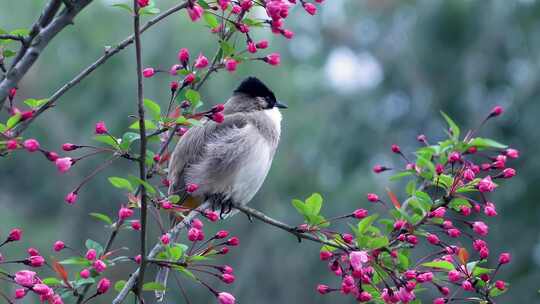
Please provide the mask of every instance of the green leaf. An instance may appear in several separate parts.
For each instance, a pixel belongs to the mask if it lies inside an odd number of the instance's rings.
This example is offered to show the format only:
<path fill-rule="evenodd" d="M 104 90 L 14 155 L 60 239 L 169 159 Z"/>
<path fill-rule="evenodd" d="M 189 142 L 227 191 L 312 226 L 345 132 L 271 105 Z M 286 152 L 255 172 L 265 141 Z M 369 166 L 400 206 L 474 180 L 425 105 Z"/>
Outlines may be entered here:
<path fill-rule="evenodd" d="M 184 253 L 188 248 L 188 246 L 183 244 L 176 244 L 174 245 L 169 247 L 168 251 L 169 255 L 171 261 L 176 261 L 180 259 L 184 254 Z"/>
<path fill-rule="evenodd" d="M 114 285 L 114 289 L 119 292 L 123 289 L 126 283 L 126 281 L 124 280 L 121 280 L 117 281 Z"/>
<path fill-rule="evenodd" d="M 156 130 L 157 128 L 157 126 L 153 121 L 149 120 L 144 120 L 145 124 L 145 129 L 148 130 Z M 134 122 L 128 127 L 131 129 L 139 130 L 140 129 L 140 125 L 138 120 Z"/>
<path fill-rule="evenodd" d="M 191 124 L 193 126 L 201 126 L 204 124 L 199 120 L 198 120 L 190 118 L 190 119 L 187 120 L 187 122 Z"/>
<path fill-rule="evenodd" d="M 144 292 L 145 291 L 165 291 L 166 289 L 167 288 L 163 285 L 157 282 L 148 282 L 150 283 L 145 283 L 142 288 Z"/>
<path fill-rule="evenodd" d="M 264 24 L 264 22 L 259 20 L 256 20 L 248 18 L 245 18 L 241 21 L 245 24 L 251 27 L 262 27 Z"/>
<path fill-rule="evenodd" d="M 42 280 L 44 285 L 45 284 L 49 286 L 60 286 L 62 285 L 62 281 L 57 278 L 53 277 L 49 277 Z"/>
<path fill-rule="evenodd" d="M 10 32 L 11 35 L 20 36 L 28 36 L 30 32 L 29 30 L 25 28 L 20 28 L 22 29 L 16 29 Z"/>
<path fill-rule="evenodd" d="M 74 282 L 74 287 L 77 288 L 78 288 L 85 285 L 90 285 L 96 283 L 96 282 L 94 278 L 87 278 L 85 279 L 80 279 Z M 72 291 L 69 291 L 71 294 L 72 296 Z"/>
<path fill-rule="evenodd" d="M 404 171 L 406 172 L 401 172 L 393 175 L 388 179 L 391 181 L 397 181 L 405 177 L 413 175 L 413 172 L 411 171 Z"/>
<path fill-rule="evenodd" d="M 152 7 L 148 6 L 143 8 L 139 10 L 140 15 L 155 15 L 160 13 L 160 9 L 156 7 Z"/>
<path fill-rule="evenodd" d="M 223 52 L 223 56 L 225 57 L 229 57 L 235 53 L 235 49 L 229 42 L 225 41 L 221 41 L 220 43 L 221 49 Z"/>
<path fill-rule="evenodd" d="M 372 215 L 367 217 L 361 220 L 358 224 L 358 232 L 360 235 L 364 234 L 368 227 L 372 225 L 373 222 L 377 219 L 379 215 L 378 214 L 374 214 Z"/>
<path fill-rule="evenodd" d="M 306 213 L 305 208 L 306 210 L 306 207 L 304 203 L 300 200 L 296 199 L 293 199 L 292 202 L 292 204 L 298 212 L 299 213 L 302 215 L 305 215 Z"/>
<path fill-rule="evenodd" d="M 99 142 L 104 143 L 113 147 L 116 149 L 120 149 L 119 145 L 118 144 L 115 139 L 108 135 L 95 135 L 93 139 Z"/>
<path fill-rule="evenodd" d="M 158 121 L 161 119 L 161 110 L 160 105 L 150 99 L 146 98 L 144 100 L 144 105 L 147 110 L 148 108 L 148 110 L 154 119 Z"/>
<path fill-rule="evenodd" d="M 455 269 L 454 265 L 451 263 L 447 261 L 435 261 L 431 262 L 428 262 L 420 264 L 425 267 L 433 268 L 437 268 L 446 270 L 450 271 Z"/>
<path fill-rule="evenodd" d="M 200 101 L 200 94 L 199 92 L 192 89 L 188 89 L 185 93 L 185 98 L 193 104 L 194 104 Z"/>
<path fill-rule="evenodd" d="M 129 12 L 129 13 L 133 13 L 133 11 L 130 5 L 122 3 L 117 3 L 119 4 L 114 4 L 111 6 L 116 7 L 117 7 L 125 10 Z"/>
<path fill-rule="evenodd" d="M 182 266 L 174 265 L 173 268 L 177 270 L 183 274 L 187 277 L 193 279 L 195 281 L 197 281 L 197 279 L 193 273 L 189 270 Z"/>
<path fill-rule="evenodd" d="M 383 236 L 382 237 L 378 237 L 371 239 L 371 240 L 368 245 L 368 246 L 370 249 L 381 248 L 387 246 L 389 243 L 389 241 L 387 237 Z"/>
<path fill-rule="evenodd" d="M 457 211 L 460 211 L 461 206 L 464 206 L 471 207 L 471 205 L 469 201 L 465 199 L 461 198 L 455 198 L 449 203 L 449 207 Z"/>
<path fill-rule="evenodd" d="M 212 14 L 208 12 L 205 12 L 203 15 L 203 17 L 205 21 L 209 26 L 211 29 L 215 28 L 219 26 L 219 23 L 216 17 Z"/>
<path fill-rule="evenodd" d="M 65 265 L 78 265 L 87 266 L 91 265 L 91 262 L 86 259 L 82 257 L 72 257 L 67 259 L 66 259 L 59 262 L 60 264 Z"/>
<path fill-rule="evenodd" d="M 20 114 L 22 113 L 16 113 L 9 118 L 6 123 L 7 128 L 10 129 L 14 127 L 20 120 L 22 115 Z"/>
<path fill-rule="evenodd" d="M 7 130 L 7 126 L 1 123 L 0 124 L 0 132 L 3 132 Z"/>
<path fill-rule="evenodd" d="M 109 177 L 108 179 L 109 181 L 114 187 L 122 189 L 126 189 L 130 191 L 130 192 L 134 192 L 135 191 L 134 188 L 129 180 L 124 178 L 118 177 Z"/>
<path fill-rule="evenodd" d="M 134 141 L 140 139 L 140 135 L 138 133 L 130 132 L 126 132 L 122 137 L 120 148 L 121 149 L 124 151 L 130 150 L 129 149 L 129 148 Z"/>
<path fill-rule="evenodd" d="M 489 148 L 505 149 L 507 146 L 496 141 L 486 138 L 478 138 L 480 137 L 472 139 L 467 146 L 470 147 L 474 146 L 480 149 Z"/>
<path fill-rule="evenodd" d="M 5 49 L 3 52 L 3 56 L 6 58 L 12 57 L 17 54 L 15 53 L 17 52 L 8 49 Z"/>
<path fill-rule="evenodd" d="M 27 99 L 23 102 L 27 105 L 32 108 L 38 108 L 49 101 L 49 99 L 48 98 L 42 99 L 34 99 L 30 98 L 32 99 Z"/>
<path fill-rule="evenodd" d="M 90 250 L 90 249 L 94 249 L 96 252 L 98 256 L 101 256 L 103 254 L 104 250 L 103 246 L 97 242 L 91 239 L 87 239 L 85 243 L 86 248 Z"/>
<path fill-rule="evenodd" d="M 132 175 L 127 176 L 133 181 L 134 181 L 138 184 L 143 186 L 150 194 L 155 194 L 157 193 L 154 187 L 147 182 L 142 180 L 139 178 Z"/>
<path fill-rule="evenodd" d="M 114 224 L 113 223 L 109 216 L 105 215 L 106 214 L 96 213 L 90 213 L 89 215 L 108 224 L 110 225 Z"/>
<path fill-rule="evenodd" d="M 452 139 L 457 140 L 459 139 L 460 131 L 460 130 L 456 123 L 445 113 L 441 111 L 441 114 L 444 118 L 448 124 L 450 129 L 452 133 Z"/>
<path fill-rule="evenodd" d="M 308 197 L 305 202 L 306 210 L 309 214 L 314 215 L 318 215 L 320 212 L 322 206 L 323 200 L 322 196 L 317 193 L 315 193 Z"/>
<path fill-rule="evenodd" d="M 176 119 L 176 123 L 179 124 L 184 124 L 188 121 L 184 116 L 180 116 Z"/>
<path fill-rule="evenodd" d="M 435 166 L 430 160 L 419 155 L 417 157 L 417 161 L 416 163 L 418 167 L 427 169 L 429 173 L 429 176 L 425 177 L 428 179 L 432 179 L 430 178 L 435 175 Z"/>

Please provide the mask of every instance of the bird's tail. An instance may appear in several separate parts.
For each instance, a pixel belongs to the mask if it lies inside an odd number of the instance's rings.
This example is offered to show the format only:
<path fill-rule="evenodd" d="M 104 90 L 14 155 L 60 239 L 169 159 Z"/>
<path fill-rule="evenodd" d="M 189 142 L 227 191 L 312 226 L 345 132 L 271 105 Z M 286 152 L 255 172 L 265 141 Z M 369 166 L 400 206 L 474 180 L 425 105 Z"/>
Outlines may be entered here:
<path fill-rule="evenodd" d="M 203 210 L 207 209 L 210 205 L 207 201 L 199 206 L 196 210 L 189 212 L 175 227 L 177 232 L 190 224 L 193 219 L 199 214 L 199 210 Z M 168 276 L 170 269 L 169 267 L 161 267 L 156 275 L 155 282 L 160 284 L 165 287 L 167 286 L 167 282 Z M 163 302 L 165 295 L 165 289 L 162 291 L 155 291 L 155 297 L 158 302 Z M 173 242 L 176 240 L 177 236 L 176 234 L 173 238 Z"/>

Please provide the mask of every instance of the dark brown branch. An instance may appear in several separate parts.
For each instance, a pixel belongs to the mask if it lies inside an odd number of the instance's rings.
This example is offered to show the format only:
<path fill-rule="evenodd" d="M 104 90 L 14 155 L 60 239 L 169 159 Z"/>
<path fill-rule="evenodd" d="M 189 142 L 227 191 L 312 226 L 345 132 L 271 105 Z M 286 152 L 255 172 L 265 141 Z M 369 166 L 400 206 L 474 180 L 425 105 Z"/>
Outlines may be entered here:
<path fill-rule="evenodd" d="M 134 35 L 131 35 L 118 44 L 116 47 L 106 50 L 104 54 L 93 63 L 82 71 L 71 80 L 58 89 L 49 99 L 48 102 L 41 106 L 31 118 L 19 124 L 15 132 L 16 136 L 18 136 L 23 133 L 34 120 L 44 112 L 50 108 L 53 107 L 54 103 L 68 91 L 79 83 L 110 58 L 118 53 L 134 42 Z M 149 21 L 140 28 L 140 33 L 144 33 L 148 29 L 163 19 L 178 11 L 187 7 L 187 2 L 183 2 L 172 7 Z"/>
<path fill-rule="evenodd" d="M 0 40 L 5 40 L 5 39 L 10 40 L 21 41 L 19 42 L 23 43 L 25 42 L 25 38 L 23 36 L 17 35 L 4 34 L 0 34 Z"/>
<path fill-rule="evenodd" d="M 91 0 L 80 0 L 73 3 L 73 7 L 64 9 L 56 18 L 55 15 L 62 2 L 57 0 L 51 0 L 48 4 L 38 22 L 35 23 L 30 33 L 29 41 L 29 46 L 21 48 L 6 76 L 0 83 L 0 108 L 2 108 L 10 89 L 17 86 L 16 85 L 28 71 L 36 61 L 50 41 L 67 26 L 73 23 L 74 17 L 93 1 Z"/>

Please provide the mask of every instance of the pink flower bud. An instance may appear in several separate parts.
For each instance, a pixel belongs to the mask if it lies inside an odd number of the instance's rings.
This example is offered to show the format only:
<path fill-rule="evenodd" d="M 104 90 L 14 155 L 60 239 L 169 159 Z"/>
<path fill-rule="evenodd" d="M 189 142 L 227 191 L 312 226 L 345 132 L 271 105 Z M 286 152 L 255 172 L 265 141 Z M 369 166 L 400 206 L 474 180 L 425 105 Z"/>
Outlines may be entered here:
<path fill-rule="evenodd" d="M 196 78 L 195 74 L 191 73 L 188 73 L 190 74 L 186 75 L 183 81 L 183 86 L 188 85 L 192 83 L 196 80 Z"/>
<path fill-rule="evenodd" d="M 477 222 L 473 222 L 472 226 L 474 232 L 482 236 L 484 236 L 488 234 L 488 227 L 484 222 L 480 221 L 475 221 Z"/>
<path fill-rule="evenodd" d="M 270 43 L 266 40 L 262 40 L 256 43 L 256 47 L 259 49 L 264 49 L 268 48 L 269 44 Z"/>
<path fill-rule="evenodd" d="M 247 51 L 250 53 L 255 53 L 257 52 L 257 48 L 254 42 L 250 41 L 247 44 Z"/>
<path fill-rule="evenodd" d="M 106 134 L 108 131 L 106 126 L 104 122 L 103 121 L 99 121 L 95 126 L 95 133 L 98 134 Z"/>
<path fill-rule="evenodd" d="M 222 274 L 221 279 L 224 283 L 228 284 L 232 284 L 233 283 L 235 279 L 234 275 L 230 274 Z"/>
<path fill-rule="evenodd" d="M 231 13 L 238 15 L 239 14 L 242 12 L 242 7 L 237 5 L 233 5 L 231 11 Z"/>
<path fill-rule="evenodd" d="M 149 5 L 149 0 L 137 0 L 137 2 L 138 6 L 142 8 L 143 7 L 145 7 Z"/>
<path fill-rule="evenodd" d="M 28 139 L 23 142 L 23 147 L 29 152 L 33 152 L 37 151 L 40 147 L 40 145 L 38 141 L 34 139 Z"/>
<path fill-rule="evenodd" d="M 212 112 L 220 112 L 224 111 L 225 107 L 224 104 L 216 104 L 216 105 L 212 107 Z"/>
<path fill-rule="evenodd" d="M 397 220 L 395 221 L 393 226 L 394 230 L 399 230 L 403 229 L 403 227 L 408 223 L 404 220 Z"/>
<path fill-rule="evenodd" d="M 229 248 L 227 247 L 223 247 L 223 249 L 222 247 L 218 253 L 224 255 L 228 253 L 229 252 Z"/>
<path fill-rule="evenodd" d="M 461 231 L 455 228 L 452 228 L 447 230 L 447 233 L 450 237 L 455 238 L 459 237 L 461 235 Z"/>
<path fill-rule="evenodd" d="M 21 114 L 21 121 L 24 121 L 29 119 L 33 117 L 35 112 L 36 111 L 32 110 L 30 111 L 26 111 Z"/>
<path fill-rule="evenodd" d="M 465 170 L 463 174 L 463 178 L 468 182 L 474 180 L 475 176 L 475 172 L 471 169 L 469 168 Z"/>
<path fill-rule="evenodd" d="M 435 169 L 436 169 L 436 173 L 439 175 L 443 173 L 444 171 L 444 166 L 441 164 L 436 164 Z"/>
<path fill-rule="evenodd" d="M 467 150 L 467 153 L 471 154 L 475 154 L 477 151 L 477 147 L 473 146 L 471 148 L 470 146 Z"/>
<path fill-rule="evenodd" d="M 194 193 L 199 188 L 198 184 L 192 183 L 188 183 L 186 186 L 186 191 L 189 193 Z"/>
<path fill-rule="evenodd" d="M 173 204 L 169 200 L 165 200 L 161 202 L 161 204 L 162 208 L 168 210 L 166 209 L 170 209 L 173 208 Z"/>
<path fill-rule="evenodd" d="M 205 210 L 204 212 L 204 216 L 209 220 L 212 222 L 215 222 L 219 220 L 219 216 L 217 212 L 210 210 Z"/>
<path fill-rule="evenodd" d="M 35 284 L 32 288 L 32 290 L 36 293 L 40 295 L 48 295 L 53 293 L 52 289 L 46 285 L 41 283 L 37 284 Z"/>
<path fill-rule="evenodd" d="M 372 193 L 368 193 L 367 196 L 368 201 L 373 202 L 378 202 L 379 200 L 379 198 L 377 194 Z"/>
<path fill-rule="evenodd" d="M 107 266 L 103 261 L 98 259 L 99 260 L 94 261 L 93 265 L 92 265 L 95 271 L 99 273 L 100 273 L 106 270 Z"/>
<path fill-rule="evenodd" d="M 492 217 L 497 215 L 496 208 L 494 204 L 490 202 L 486 202 L 486 205 L 484 209 L 484 212 L 487 216 Z"/>
<path fill-rule="evenodd" d="M 397 154 L 401 153 L 401 150 L 399 146 L 395 144 L 392 144 L 391 147 L 391 149 L 393 153 L 397 153 Z"/>
<path fill-rule="evenodd" d="M 85 268 L 86 269 L 83 269 L 80 273 L 81 278 L 86 279 L 90 277 L 90 273 L 89 269 Z"/>
<path fill-rule="evenodd" d="M 250 29 L 248 25 L 241 23 L 237 23 L 236 26 L 239 32 L 244 33 L 248 33 Z"/>
<path fill-rule="evenodd" d="M 469 216 L 472 212 L 470 207 L 463 205 L 464 206 L 460 206 L 460 210 L 461 214 L 465 216 Z"/>
<path fill-rule="evenodd" d="M 145 68 L 142 73 L 145 78 L 150 78 L 154 76 L 155 75 L 155 71 L 154 68 Z"/>
<path fill-rule="evenodd" d="M 253 5 L 253 1 L 251 0 L 241 0 L 240 5 L 242 9 L 242 10 L 246 11 L 250 10 Z"/>
<path fill-rule="evenodd" d="M 390 169 L 384 166 L 379 165 L 375 165 L 372 170 L 373 170 L 373 172 L 378 174 L 379 173 L 383 172 L 387 170 L 388 170 Z"/>
<path fill-rule="evenodd" d="M 97 255 L 96 250 L 94 249 L 90 249 L 86 252 L 85 256 L 87 260 L 91 261 L 95 259 Z"/>
<path fill-rule="evenodd" d="M 139 220 L 133 220 L 131 223 L 131 227 L 132 229 L 137 231 L 141 229 L 141 224 Z"/>
<path fill-rule="evenodd" d="M 56 241 L 53 246 L 53 250 L 57 252 L 58 252 L 65 248 L 65 244 L 64 242 L 59 240 L 60 241 Z"/>
<path fill-rule="evenodd" d="M 190 56 L 189 50 L 186 48 L 181 48 L 178 54 L 178 60 L 184 65 L 186 65 L 188 63 Z"/>
<path fill-rule="evenodd" d="M 235 304 L 235 297 L 229 293 L 225 292 L 219 292 L 217 296 L 220 304 Z"/>
<path fill-rule="evenodd" d="M 509 179 L 507 178 L 511 178 L 516 175 L 516 173 L 515 169 L 511 168 L 507 168 L 505 169 L 504 169 L 502 173 L 503 177 Z"/>
<path fill-rule="evenodd" d="M 279 53 L 273 53 L 265 57 L 265 61 L 269 64 L 275 66 L 279 65 L 281 60 L 281 58 Z"/>
<path fill-rule="evenodd" d="M 311 15 L 315 15 L 317 12 L 317 7 L 313 4 L 308 2 L 304 2 L 303 6 L 306 11 L 307 12 Z"/>
<path fill-rule="evenodd" d="M 459 152 L 453 151 L 455 152 L 451 152 L 448 157 L 448 162 L 453 163 L 461 160 L 461 156 Z"/>
<path fill-rule="evenodd" d="M 424 143 L 428 142 L 427 141 L 427 139 L 426 135 L 422 134 L 419 134 L 416 139 L 417 139 L 417 141 Z"/>
<path fill-rule="evenodd" d="M 39 251 L 35 248 L 31 247 L 32 248 L 28 248 L 27 251 L 27 252 L 29 256 L 36 256 L 40 255 Z"/>
<path fill-rule="evenodd" d="M 507 264 L 511 261 L 511 257 L 510 253 L 501 253 L 499 257 L 499 264 L 504 265 L 502 264 Z"/>
<path fill-rule="evenodd" d="M 227 9 L 230 2 L 230 0 L 218 0 L 218 3 L 221 9 L 224 11 Z"/>
<path fill-rule="evenodd" d="M 428 232 L 427 238 L 428 242 L 434 245 L 438 245 L 440 242 L 440 241 L 437 235 L 429 233 Z"/>
<path fill-rule="evenodd" d="M 418 283 L 431 282 L 433 279 L 433 273 L 431 272 L 424 272 L 426 273 L 419 274 L 416 279 Z"/>
<path fill-rule="evenodd" d="M 445 304 L 446 302 L 444 298 L 437 298 L 433 300 L 433 304 Z"/>
<path fill-rule="evenodd" d="M 231 274 L 234 272 L 234 269 L 231 267 L 227 265 L 225 265 L 221 267 L 220 270 L 222 273 Z"/>
<path fill-rule="evenodd" d="M 235 237 L 232 237 L 227 241 L 227 245 L 231 246 L 235 247 L 233 246 L 238 246 L 240 242 L 238 237 L 234 236 Z"/>
<path fill-rule="evenodd" d="M 418 244 L 418 238 L 414 235 L 410 234 L 412 235 L 407 235 L 406 237 L 406 241 L 411 244 L 414 245 Z"/>
<path fill-rule="evenodd" d="M 199 237 L 200 231 L 199 229 L 195 228 L 190 228 L 188 232 L 188 239 L 193 242 L 197 241 Z"/>
<path fill-rule="evenodd" d="M 62 150 L 67 151 L 72 151 L 78 148 L 79 148 L 79 146 L 74 144 L 68 143 L 64 143 L 62 146 Z"/>
<path fill-rule="evenodd" d="M 203 14 L 204 13 L 204 9 L 200 6 L 198 4 L 194 4 L 192 8 L 188 7 L 187 11 L 190 18 L 193 22 L 195 22 L 199 20 Z"/>
<path fill-rule="evenodd" d="M 18 228 L 13 228 L 9 233 L 7 240 L 7 242 L 18 241 L 22 238 L 23 231 L 22 230 Z"/>
<path fill-rule="evenodd" d="M 46 157 L 49 161 L 56 162 L 56 161 L 59 157 L 59 156 L 56 152 L 52 151 L 49 151 L 45 152 L 45 154 Z"/>
<path fill-rule="evenodd" d="M 497 280 L 495 283 L 495 287 L 500 290 L 504 290 L 506 287 L 506 286 L 505 282 L 501 280 Z"/>
<path fill-rule="evenodd" d="M 450 281 L 455 283 L 459 281 L 462 277 L 461 273 L 459 271 L 455 270 L 450 270 L 448 274 L 448 278 Z"/>
<path fill-rule="evenodd" d="M 134 257 L 134 261 L 138 264 L 141 264 L 142 260 L 142 256 L 140 254 Z"/>
<path fill-rule="evenodd" d="M 495 106 L 491 111 L 489 115 L 490 117 L 494 117 L 499 116 L 503 113 L 503 108 L 500 106 Z"/>
<path fill-rule="evenodd" d="M 429 217 L 442 218 L 443 218 L 446 212 L 446 208 L 444 207 L 438 207 L 438 208 L 434 210 L 429 213 Z"/>
<path fill-rule="evenodd" d="M 179 85 L 178 81 L 171 81 L 169 86 L 171 91 L 174 92 L 175 92 L 179 89 Z"/>
<path fill-rule="evenodd" d="M 27 258 L 26 263 L 27 264 L 33 267 L 40 267 L 44 265 L 45 264 L 45 260 L 42 256 L 38 255 L 34 255 Z"/>
<path fill-rule="evenodd" d="M 217 232 L 215 236 L 216 239 L 222 239 L 228 237 L 229 233 L 229 232 L 225 230 L 221 230 Z"/>
<path fill-rule="evenodd" d="M 202 229 L 204 225 L 203 222 L 196 218 L 191 222 L 191 225 L 192 227 L 200 230 Z"/>
<path fill-rule="evenodd" d="M 209 63 L 208 59 L 204 55 L 200 54 L 199 55 L 195 62 L 194 67 L 200 69 L 207 67 Z"/>
<path fill-rule="evenodd" d="M 167 232 L 166 234 L 163 234 L 160 238 L 161 243 L 165 245 L 168 245 L 170 242 L 170 236 Z"/>
<path fill-rule="evenodd" d="M 130 217 L 134 214 L 134 211 L 132 209 L 122 206 L 119 211 L 118 214 L 120 220 L 124 220 Z"/>
<path fill-rule="evenodd" d="M 463 290 L 468 291 L 474 291 L 474 289 L 471 282 L 467 280 L 466 280 L 462 282 L 461 286 Z"/>
<path fill-rule="evenodd" d="M 492 192 L 497 186 L 496 184 L 492 182 L 491 176 L 487 176 L 481 180 L 480 181 L 477 186 L 477 187 L 479 191 L 484 193 L 487 192 Z"/>
<path fill-rule="evenodd" d="M 65 157 L 63 158 L 58 158 L 55 162 L 55 164 L 59 172 L 64 173 L 68 171 L 71 167 L 73 163 L 73 161 L 71 157 Z"/>
<path fill-rule="evenodd" d="M 225 118 L 223 113 L 221 112 L 216 112 L 211 115 L 211 119 L 217 123 L 223 123 L 223 122 Z"/>
<path fill-rule="evenodd" d="M 109 280 L 106 278 L 102 278 L 98 283 L 97 288 L 97 292 L 98 294 L 102 294 L 106 293 L 109 289 L 111 284 Z"/>
<path fill-rule="evenodd" d="M 361 271 L 363 267 L 363 265 L 369 261 L 369 257 L 366 251 L 352 251 L 349 255 L 349 261 L 352 268 L 356 271 Z"/>
<path fill-rule="evenodd" d="M 343 242 L 344 240 L 347 244 L 351 244 L 354 239 L 353 235 L 352 235 L 348 233 L 344 233 L 342 236 Z"/>
<path fill-rule="evenodd" d="M 326 294 L 330 292 L 330 290 L 329 286 L 321 284 L 320 283 L 317 287 L 317 292 L 318 292 L 322 295 Z"/>
<path fill-rule="evenodd" d="M 15 299 L 20 299 L 25 297 L 26 293 L 26 289 L 22 288 L 20 288 L 15 290 Z"/>
<path fill-rule="evenodd" d="M 18 144 L 16 140 L 12 139 L 11 139 L 6 142 L 6 148 L 11 151 L 16 149 L 18 148 Z"/>
<path fill-rule="evenodd" d="M 506 149 L 505 153 L 509 158 L 516 159 L 519 157 L 519 151 L 515 149 L 509 148 L 510 149 Z"/>
<path fill-rule="evenodd" d="M 224 63 L 227 71 L 232 72 L 236 71 L 238 63 L 237 61 L 231 58 L 227 58 L 229 59 L 225 59 Z"/>
<path fill-rule="evenodd" d="M 357 298 L 358 301 L 363 302 L 367 302 L 371 301 L 372 297 L 373 296 L 369 293 L 363 290 Z"/>
<path fill-rule="evenodd" d="M 361 219 L 365 218 L 368 214 L 368 211 L 365 209 L 357 209 L 353 212 L 353 216 L 357 219 Z"/>
<path fill-rule="evenodd" d="M 319 256 L 320 260 L 324 261 L 328 260 L 333 256 L 332 252 L 326 251 L 322 250 L 324 251 L 320 251 Z"/>
<path fill-rule="evenodd" d="M 15 88 L 11 88 L 9 91 L 9 95 L 8 96 L 10 100 L 11 98 L 11 100 L 15 97 L 17 92 L 17 88 L 13 87 Z"/>
<path fill-rule="evenodd" d="M 283 36 L 287 39 L 289 39 L 289 40 L 293 38 L 295 34 L 293 31 L 286 29 L 281 32 Z M 275 65 L 279 64 L 278 62 L 277 64 L 273 64 Z"/>
<path fill-rule="evenodd" d="M 489 249 L 486 247 L 484 247 L 480 249 L 479 254 L 480 258 L 483 259 L 487 259 L 489 255 Z"/>

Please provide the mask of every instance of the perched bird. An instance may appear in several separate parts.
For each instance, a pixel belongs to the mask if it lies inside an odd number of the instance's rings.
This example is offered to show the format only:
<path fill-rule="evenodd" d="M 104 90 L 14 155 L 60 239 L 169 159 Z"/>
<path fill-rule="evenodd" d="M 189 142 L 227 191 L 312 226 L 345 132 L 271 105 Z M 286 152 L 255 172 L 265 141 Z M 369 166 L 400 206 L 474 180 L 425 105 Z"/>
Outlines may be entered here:
<path fill-rule="evenodd" d="M 194 126 L 185 133 L 179 141 L 171 157 L 169 165 L 170 194 L 180 195 L 182 206 L 189 208 L 212 208 L 219 211 L 222 216 L 235 214 L 231 204 L 245 205 L 251 200 L 263 184 L 269 170 L 280 139 L 282 116 L 278 108 L 287 108 L 287 106 L 277 101 L 275 95 L 265 84 L 255 77 L 249 77 L 238 86 L 224 106 L 224 120 L 220 123 L 208 119 L 200 126 Z M 156 279 L 157 282 L 165 283 L 168 269 L 162 268 Z M 159 300 L 163 298 L 163 292 L 156 293 Z M 189 214 L 184 217 L 189 220 L 194 216 Z M 196 185 L 195 192 L 192 185 Z"/>

